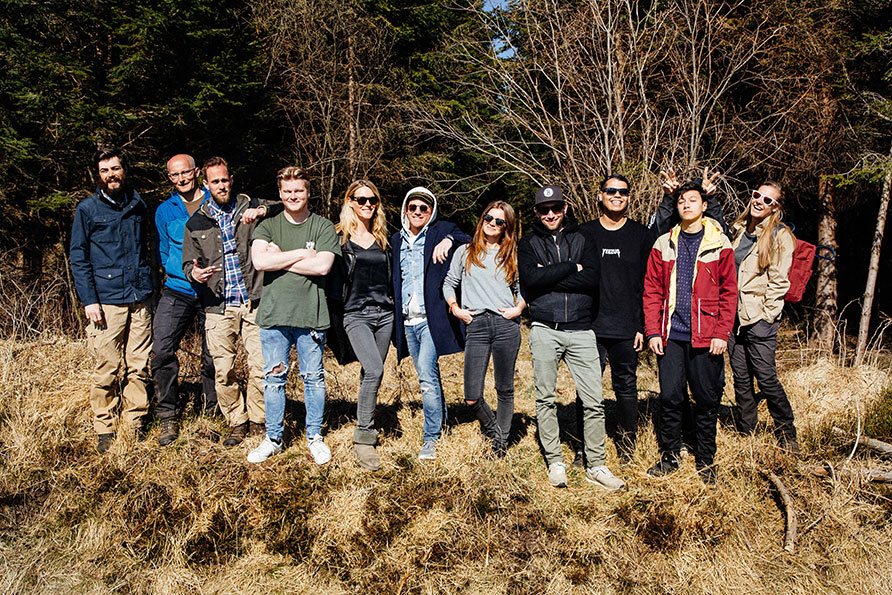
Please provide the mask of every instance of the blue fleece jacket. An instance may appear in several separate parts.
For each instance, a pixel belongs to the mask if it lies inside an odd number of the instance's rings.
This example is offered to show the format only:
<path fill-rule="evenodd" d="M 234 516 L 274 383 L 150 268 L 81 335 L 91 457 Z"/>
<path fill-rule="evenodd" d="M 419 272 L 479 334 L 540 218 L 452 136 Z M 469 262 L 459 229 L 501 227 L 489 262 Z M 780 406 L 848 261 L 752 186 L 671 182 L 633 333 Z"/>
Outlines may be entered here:
<path fill-rule="evenodd" d="M 155 221 L 158 237 L 159 262 L 163 265 L 166 275 L 165 286 L 173 290 L 189 295 L 196 295 L 196 291 L 184 275 L 182 259 L 184 231 L 186 223 L 190 217 L 182 197 L 175 192 L 157 208 L 155 215 Z M 209 195 L 206 188 L 198 188 L 203 194 L 202 205 Z"/>

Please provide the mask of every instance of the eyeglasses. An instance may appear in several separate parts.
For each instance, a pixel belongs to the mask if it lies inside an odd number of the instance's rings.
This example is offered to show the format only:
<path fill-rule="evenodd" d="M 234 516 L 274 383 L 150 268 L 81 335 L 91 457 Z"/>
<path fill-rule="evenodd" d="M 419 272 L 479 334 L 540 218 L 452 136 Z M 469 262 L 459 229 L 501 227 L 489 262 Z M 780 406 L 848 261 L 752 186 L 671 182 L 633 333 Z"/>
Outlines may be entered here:
<path fill-rule="evenodd" d="M 409 204 L 407 207 L 408 212 L 413 212 L 417 211 L 422 214 L 427 213 L 430 207 L 426 204 Z"/>
<path fill-rule="evenodd" d="M 609 196 L 613 195 L 618 194 L 622 196 L 630 196 L 630 188 L 619 188 L 609 187 L 603 189 L 602 192 Z"/>
<path fill-rule="evenodd" d="M 197 169 L 198 168 L 191 168 L 193 169 L 183 170 L 179 172 L 174 172 L 168 173 L 168 177 L 171 181 L 175 181 L 180 178 L 187 179 L 193 177 Z"/>
<path fill-rule="evenodd" d="M 564 207 L 564 203 L 556 203 L 552 204 L 540 205 L 535 206 L 535 210 L 538 214 L 542 216 L 546 216 L 550 213 L 559 214 L 563 212 Z"/>
<path fill-rule="evenodd" d="M 779 203 L 779 200 L 761 193 L 756 190 L 752 190 L 752 199 L 760 199 L 764 205 L 769 207 Z"/>
<path fill-rule="evenodd" d="M 504 219 L 496 218 L 489 214 L 483 215 L 483 222 L 490 223 L 494 221 L 496 225 L 500 227 L 504 227 L 507 223 Z"/>
<path fill-rule="evenodd" d="M 374 196 L 370 197 L 362 197 L 352 196 L 351 200 L 362 206 L 369 204 L 372 206 L 376 206 L 379 201 L 378 197 Z"/>

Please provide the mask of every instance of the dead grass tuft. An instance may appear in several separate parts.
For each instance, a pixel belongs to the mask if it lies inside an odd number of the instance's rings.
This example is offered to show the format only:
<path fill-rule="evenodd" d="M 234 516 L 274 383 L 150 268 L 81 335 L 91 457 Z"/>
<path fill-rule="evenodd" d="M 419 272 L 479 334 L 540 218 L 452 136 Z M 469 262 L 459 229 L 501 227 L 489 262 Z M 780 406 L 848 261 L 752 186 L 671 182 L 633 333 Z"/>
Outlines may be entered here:
<path fill-rule="evenodd" d="M 672 477 L 652 481 L 644 472 L 658 456 L 649 410 L 643 401 L 639 447 L 632 464 L 620 471 L 610 442 L 607 463 L 627 481 L 628 490 L 610 495 L 585 482 L 583 472 L 571 468 L 568 490 L 550 488 L 536 441 L 532 376 L 528 350 L 522 349 L 518 364 L 513 444 L 505 461 L 491 460 L 487 443 L 461 404 L 461 354 L 442 359 L 443 375 L 450 412 L 450 428 L 432 465 L 416 460 L 423 421 L 412 363 L 389 361 L 376 419 L 382 428 L 382 471 L 370 474 L 352 463 L 352 444 L 358 365 L 341 368 L 329 359 L 327 437 L 335 458 L 326 468 L 313 465 L 302 440 L 302 406 L 290 408 L 288 451 L 256 468 L 243 458 L 259 439 L 254 437 L 241 448 L 225 449 L 219 443 L 222 421 L 188 416 L 180 440 L 164 450 L 156 446 L 157 429 L 144 444 L 121 438 L 106 456 L 96 454 L 87 401 L 91 359 L 81 341 L 35 336 L 26 341 L 0 340 L 0 591 L 11 593 L 87 592 L 172 593 L 250 592 L 255 593 L 559 593 L 670 592 L 693 593 L 884 593 L 892 591 L 892 537 L 890 491 L 854 481 L 819 479 L 800 471 L 805 463 L 843 462 L 848 451 L 825 430 L 827 423 L 853 424 L 851 393 L 858 386 L 861 406 L 873 416 L 889 415 L 889 372 L 867 367 L 851 370 L 823 361 L 781 371 L 803 431 L 804 454 L 798 460 L 778 450 L 770 431 L 743 438 L 720 427 L 718 441 L 719 485 L 703 487 L 690 460 Z M 794 555 L 782 551 L 784 519 L 760 468 L 780 474 L 792 492 L 803 529 Z M 561 420 L 572 434 L 572 385 L 566 370 L 561 370 Z M 645 361 L 639 383 L 643 399 L 657 389 L 651 361 Z M 197 359 L 184 353 L 182 377 L 188 386 L 197 380 Z M 887 468 L 889 463 L 860 452 L 849 464 Z M 495 401 L 491 377 L 487 378 L 487 397 Z"/>

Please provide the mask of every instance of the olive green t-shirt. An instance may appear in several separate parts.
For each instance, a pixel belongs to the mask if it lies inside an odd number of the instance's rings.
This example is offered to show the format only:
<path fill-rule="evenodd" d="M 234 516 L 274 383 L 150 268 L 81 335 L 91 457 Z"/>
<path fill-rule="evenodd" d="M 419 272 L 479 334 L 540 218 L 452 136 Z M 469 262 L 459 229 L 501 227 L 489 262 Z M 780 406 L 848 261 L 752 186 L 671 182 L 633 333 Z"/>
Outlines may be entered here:
<path fill-rule="evenodd" d="M 264 272 L 263 288 L 256 320 L 257 324 L 264 328 L 283 326 L 320 330 L 327 330 L 331 324 L 326 301 L 324 276 L 309 276 L 280 270 Z M 283 251 L 312 248 L 318 252 L 331 252 L 338 256 L 341 252 L 334 226 L 330 221 L 312 212 L 303 223 L 295 224 L 288 220 L 283 212 L 259 223 L 254 230 L 253 239 L 260 239 L 275 244 Z"/>

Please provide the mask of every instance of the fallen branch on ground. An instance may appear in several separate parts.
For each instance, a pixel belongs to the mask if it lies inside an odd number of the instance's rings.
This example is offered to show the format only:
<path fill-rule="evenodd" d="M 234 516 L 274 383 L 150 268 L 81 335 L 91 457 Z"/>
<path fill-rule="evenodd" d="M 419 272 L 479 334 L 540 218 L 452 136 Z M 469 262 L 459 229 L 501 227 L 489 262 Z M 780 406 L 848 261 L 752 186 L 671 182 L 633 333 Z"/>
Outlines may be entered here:
<path fill-rule="evenodd" d="M 768 479 L 778 492 L 780 496 L 784 509 L 786 518 L 784 542 L 784 550 L 790 552 L 795 552 L 795 541 L 797 536 L 798 520 L 793 504 L 792 496 L 788 489 L 778 476 L 774 473 L 765 469 L 760 470 Z"/>
<path fill-rule="evenodd" d="M 869 482 L 880 483 L 892 483 L 892 472 L 883 470 L 865 469 L 858 470 L 844 469 L 829 469 L 825 466 L 813 465 L 806 465 L 805 470 L 813 475 L 820 477 L 831 477 L 835 473 L 836 475 L 853 479 L 861 479 Z"/>
<path fill-rule="evenodd" d="M 861 436 L 858 440 L 858 444 L 881 454 L 888 456 L 892 456 L 892 444 L 871 438 Z M 834 435 L 842 438 L 850 438 L 849 433 L 837 427 L 833 427 L 832 432 Z"/>

